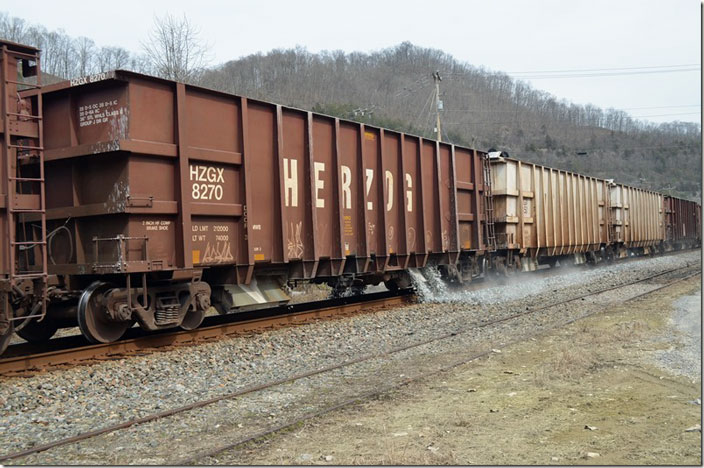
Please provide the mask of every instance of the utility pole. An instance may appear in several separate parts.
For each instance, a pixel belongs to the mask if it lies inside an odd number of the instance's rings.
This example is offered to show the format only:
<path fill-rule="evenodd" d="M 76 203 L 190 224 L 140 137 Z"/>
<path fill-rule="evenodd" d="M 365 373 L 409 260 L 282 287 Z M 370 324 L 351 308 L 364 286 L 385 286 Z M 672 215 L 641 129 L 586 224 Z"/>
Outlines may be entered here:
<path fill-rule="evenodd" d="M 435 82 L 436 90 L 436 125 L 437 137 L 438 141 L 442 141 L 442 137 L 440 117 L 440 112 L 443 108 L 443 103 L 440 99 L 440 88 L 439 86 L 442 79 L 440 76 L 439 71 L 436 71 L 433 76 Z"/>

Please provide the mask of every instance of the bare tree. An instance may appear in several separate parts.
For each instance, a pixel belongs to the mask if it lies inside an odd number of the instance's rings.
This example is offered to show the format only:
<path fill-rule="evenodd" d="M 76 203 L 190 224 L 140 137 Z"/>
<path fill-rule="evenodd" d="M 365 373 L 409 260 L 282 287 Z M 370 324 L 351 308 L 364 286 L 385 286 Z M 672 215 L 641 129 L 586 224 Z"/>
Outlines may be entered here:
<path fill-rule="evenodd" d="M 16 17 L 10 17 L 6 12 L 0 12 L 0 36 L 10 41 L 17 42 L 22 42 L 25 38 L 27 27 L 24 20 Z"/>
<path fill-rule="evenodd" d="M 154 28 L 149 35 L 147 41 L 142 42 L 142 46 L 156 74 L 165 78 L 185 82 L 193 81 L 206 65 L 208 61 L 207 46 L 199 37 L 199 30 L 189 22 L 185 14 L 180 20 L 168 13 L 162 17 L 154 17 Z"/>
<path fill-rule="evenodd" d="M 75 64 L 78 77 L 79 76 L 84 76 L 92 73 L 92 61 L 95 55 L 95 44 L 93 40 L 85 37 L 80 37 L 74 41 L 75 57 L 77 63 Z"/>
<path fill-rule="evenodd" d="M 128 51 L 119 47 L 101 47 L 97 55 L 96 59 L 98 71 L 106 71 L 116 69 L 121 69 L 128 68 L 129 65 L 130 55 Z"/>

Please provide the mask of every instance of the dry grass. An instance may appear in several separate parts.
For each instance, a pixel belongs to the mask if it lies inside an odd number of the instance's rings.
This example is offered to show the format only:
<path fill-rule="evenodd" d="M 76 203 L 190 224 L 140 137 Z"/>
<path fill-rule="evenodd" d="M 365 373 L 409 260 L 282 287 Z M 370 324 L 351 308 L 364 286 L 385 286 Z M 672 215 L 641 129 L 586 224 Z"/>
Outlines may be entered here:
<path fill-rule="evenodd" d="M 579 324 L 578 332 L 572 335 L 572 342 L 568 345 L 561 345 L 555 354 L 534 372 L 534 382 L 543 388 L 551 382 L 566 379 L 574 381 L 579 379 L 605 362 L 601 355 L 599 347 L 615 343 L 626 347 L 629 343 L 637 342 L 647 336 L 652 327 L 644 320 L 632 320 L 595 328 L 592 321 Z"/>
<path fill-rule="evenodd" d="M 598 362 L 598 358 L 592 350 L 580 347 L 569 347 L 566 345 L 562 345 L 559 350 L 555 353 L 534 372 L 533 379 L 537 386 L 544 387 L 555 381 L 560 381 L 569 380 L 574 381 L 578 380 L 596 367 Z"/>

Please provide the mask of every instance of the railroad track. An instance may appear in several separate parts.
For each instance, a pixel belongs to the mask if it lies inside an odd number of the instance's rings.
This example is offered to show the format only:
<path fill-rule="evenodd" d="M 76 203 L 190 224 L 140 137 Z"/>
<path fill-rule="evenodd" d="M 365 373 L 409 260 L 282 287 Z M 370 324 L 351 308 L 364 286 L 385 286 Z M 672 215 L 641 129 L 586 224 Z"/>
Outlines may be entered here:
<path fill-rule="evenodd" d="M 16 375 L 62 365 L 73 365 L 93 362 L 99 359 L 114 359 L 176 346 L 201 343 L 208 340 L 266 329 L 308 322 L 313 320 L 350 315 L 361 311 L 377 310 L 401 305 L 411 300 L 413 292 L 410 288 L 393 292 L 381 292 L 349 297 L 296 304 L 239 314 L 207 317 L 202 326 L 193 330 L 181 330 L 147 334 L 136 328 L 129 330 L 127 337 L 112 343 L 100 344 L 90 344 L 80 335 L 58 338 L 38 347 L 27 343 L 17 344 L 9 347 L 0 361 L 0 375 Z"/>
<path fill-rule="evenodd" d="M 488 355 L 494 352 L 494 346 L 490 346 L 486 349 L 472 354 L 450 364 L 436 368 L 435 370 L 408 377 L 398 382 L 370 391 L 363 393 L 340 403 L 309 413 L 302 417 L 273 426 L 266 429 L 212 449 L 178 460 L 175 464 L 193 465 L 205 459 L 214 457 L 219 454 L 297 426 L 305 422 L 353 405 L 358 404 L 414 382 L 443 373 Z M 371 359 L 396 353 L 438 341 L 449 339 L 468 331 L 473 327 L 485 327 L 502 323 L 524 316 L 529 315 L 607 292 L 650 281 L 672 273 L 688 269 L 689 265 L 682 268 L 673 269 L 646 277 L 634 282 L 607 288 L 522 312 L 478 324 L 474 324 L 464 330 L 414 344 L 395 348 L 387 352 L 369 357 Z M 589 313 L 560 323 L 540 332 L 504 343 L 502 347 L 516 344 L 543 334 L 558 327 L 565 326 L 595 314 Z M 664 284 L 643 293 L 628 298 L 624 302 L 632 301 L 701 274 L 701 270 L 674 279 Z M 357 362 L 351 362 L 337 367 L 338 368 Z"/>
<path fill-rule="evenodd" d="M 290 305 L 230 315 L 206 317 L 201 327 L 193 330 L 167 330 L 160 332 L 145 332 L 138 328 L 129 329 L 124 338 L 112 343 L 100 344 L 90 344 L 80 335 L 55 338 L 44 344 L 19 343 L 10 346 L 0 358 L 0 376 L 22 375 L 58 367 L 94 363 L 100 360 L 118 359 L 138 354 L 168 350 L 175 346 L 191 345 L 214 339 L 270 328 L 303 323 L 308 321 L 349 315 L 363 310 L 370 311 L 396 306 L 412 300 L 413 289 L 408 289 L 395 292 L 384 292 Z M 511 278 L 482 278 L 462 287 L 463 290 L 470 291 L 501 284 L 506 281 L 522 280 L 521 275 Z M 525 276 L 526 281 L 537 277 L 548 277 L 562 274 L 562 268 L 550 268 L 535 271 Z M 643 257 L 631 257 L 618 261 L 622 263 L 642 260 Z M 662 254 L 666 256 L 685 252 L 680 250 Z"/>
<path fill-rule="evenodd" d="M 433 338 L 367 355 L 354 359 L 276 380 L 244 388 L 237 391 L 187 405 L 74 436 L 9 454 L 0 457 L 0 462 L 14 459 L 134 426 L 164 418 L 249 394 L 325 373 L 374 359 L 388 356 L 435 342 L 449 339 L 477 328 L 500 324 L 506 322 L 607 292 L 658 279 L 662 280 L 669 275 L 674 276 L 670 280 L 643 293 L 630 297 L 627 301 L 634 300 L 702 273 L 699 269 L 691 273 L 692 264 L 648 276 L 629 283 L 605 288 L 498 318 L 470 324 L 464 329 Z M 176 464 L 193 464 L 198 461 L 266 436 L 297 425 L 303 422 L 374 397 L 423 378 L 435 375 L 492 353 L 492 345 L 486 349 L 474 353 L 448 365 L 418 375 L 407 377 L 399 382 L 363 393 L 347 400 L 284 423 L 269 427 L 266 429 L 205 451 L 198 452 L 188 457 L 176 461 Z M 574 322 L 593 314 L 589 313 L 547 328 L 549 330 Z M 506 346 L 533 337 L 527 336 L 502 345 Z"/>

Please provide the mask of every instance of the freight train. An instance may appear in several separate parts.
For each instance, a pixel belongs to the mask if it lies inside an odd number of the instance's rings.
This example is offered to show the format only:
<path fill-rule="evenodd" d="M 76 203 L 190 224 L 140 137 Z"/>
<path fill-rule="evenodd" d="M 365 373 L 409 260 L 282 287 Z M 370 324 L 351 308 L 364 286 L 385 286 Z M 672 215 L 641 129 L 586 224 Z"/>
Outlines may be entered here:
<path fill-rule="evenodd" d="M 438 269 L 446 281 L 463 283 L 490 272 L 505 274 L 536 269 L 539 263 L 598 261 L 701 244 L 701 205 L 605 180 L 520 161 L 498 151 L 486 152 L 145 75 L 119 70 L 41 87 L 38 49 L 2 41 L 2 90 L 0 232 L 0 352 L 5 349 L 14 330 L 30 343 L 48 340 L 58 328 L 77 325 L 90 342 L 112 342 L 136 323 L 145 330 L 197 327 L 211 307 L 224 314 L 288 302 L 284 286 L 293 281 L 328 283 L 336 293 L 383 282 L 390 290 L 410 286 L 410 269 Z"/>

